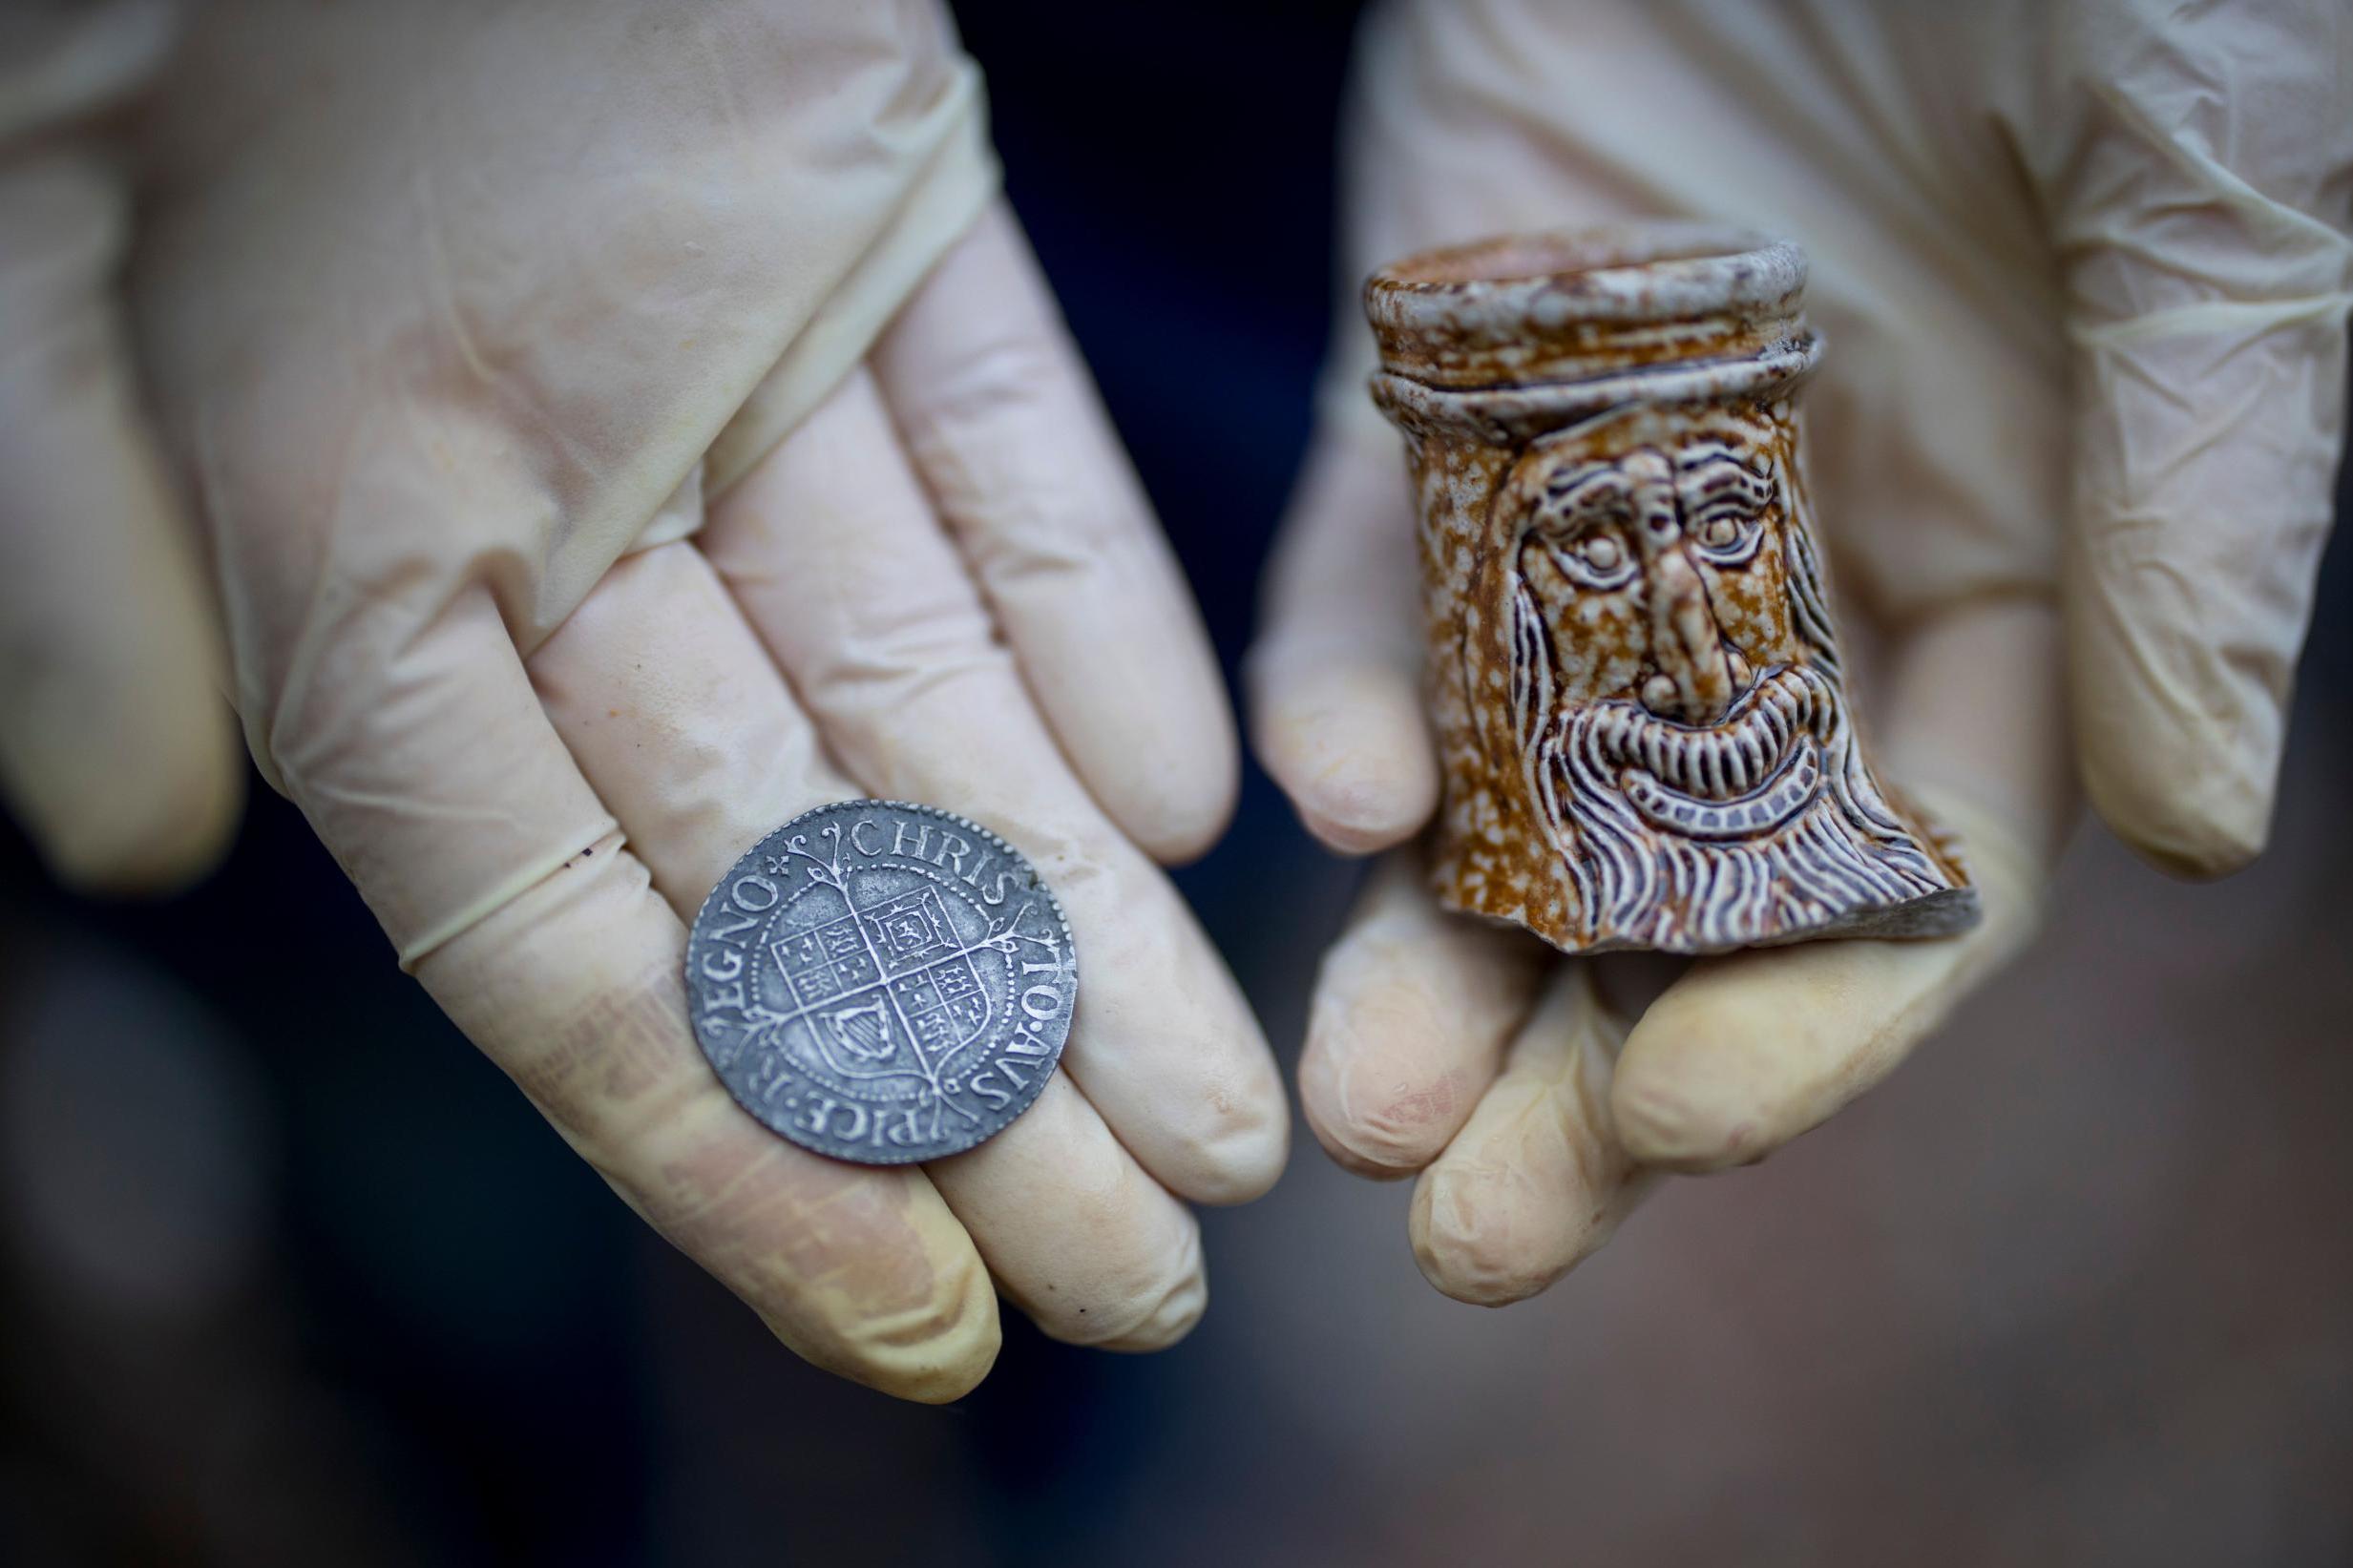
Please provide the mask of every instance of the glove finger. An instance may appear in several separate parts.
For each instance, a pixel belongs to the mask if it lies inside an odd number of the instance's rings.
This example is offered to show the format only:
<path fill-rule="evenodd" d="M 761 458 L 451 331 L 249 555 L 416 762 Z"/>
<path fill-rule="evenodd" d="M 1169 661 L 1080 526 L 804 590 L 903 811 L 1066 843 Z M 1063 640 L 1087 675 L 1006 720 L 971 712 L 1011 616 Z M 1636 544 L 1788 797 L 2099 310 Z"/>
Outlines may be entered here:
<path fill-rule="evenodd" d="M 1626 1034 L 1626 1023 L 1597 998 L 1586 965 L 1571 963 L 1559 968 L 1509 1047 L 1502 1072 L 1481 1098 L 1463 1128 L 1421 1176 L 1415 1190 L 1408 1235 L 1423 1275 L 1443 1294 L 1476 1305 L 1503 1306 L 1540 1293 L 1604 1244 L 1649 1186 L 1616 1138 L 1610 1119 L 1611 1058 Z"/>
<path fill-rule="evenodd" d="M 834 764 L 712 567 L 691 544 L 677 541 L 621 560 L 528 664 L 550 719 L 681 921 L 690 921 L 713 885 L 752 843 L 803 809 L 863 794 Z M 1206 1295 L 1196 1223 L 1188 1213 L 1145 1175 L 1078 1092 L 1058 1076 L 1030 1110 L 987 1145 L 985 1155 L 936 1162 L 929 1176 L 1005 1292 L 1055 1337 L 1122 1348 L 1153 1348 L 1174 1341 L 1197 1319 Z"/>
<path fill-rule="evenodd" d="M 1437 763 L 1422 707 L 1422 622 L 1416 559 L 1418 529 L 1397 441 L 1386 430 L 1350 428 L 1320 439 L 1308 462 L 1270 568 L 1262 628 L 1246 664 L 1252 743 L 1263 764 L 1288 795 L 1310 832 L 1341 853 L 1363 853 L 1399 844 L 1416 833 L 1435 809 L 1439 791 Z"/>
<path fill-rule="evenodd" d="M 1642 1014 L 1620 1056 L 1612 1094 L 1614 1125 L 1629 1153 L 1644 1163 L 1697 1173 L 1750 1162 L 1821 1121 L 1884 1077 L 1968 990 L 2017 951 L 2033 931 L 2045 879 L 2071 812 L 2063 711 L 2056 695 L 2057 626 L 2048 606 L 2014 601 L 1960 608 L 1914 636 L 1901 652 L 1890 689 L 1890 743 L 1880 758 L 1901 776 L 1937 782 L 1915 792 L 1943 827 L 1956 833 L 1985 911 L 1978 927 L 1957 937 L 1929 941 L 1836 940 L 1699 960 Z"/>
<path fill-rule="evenodd" d="M 861 793 L 832 760 L 707 561 L 683 539 L 621 558 L 559 629 L 531 655 L 526 667 L 550 721 L 599 797 L 614 812 L 662 896 L 682 920 L 690 922 L 719 878 L 760 838 L 800 812 Z"/>
<path fill-rule="evenodd" d="M 2075 406 L 2073 513 L 2062 559 L 2081 771 L 2093 804 L 2117 833 L 2161 868 L 2188 876 L 2222 875 L 2256 857 L 2266 839 L 2296 660 L 2308 624 L 2344 425 L 2347 310 L 2353 307 L 2353 238 L 2347 235 L 2343 179 L 2353 169 L 2353 124 L 2343 113 L 2343 84 L 2353 68 L 2353 31 L 2314 4 L 2296 31 L 2310 45 L 2247 50 L 2236 8 L 2146 20 L 2099 7 L 2100 24 L 2061 33 L 2104 92 L 2069 95 L 2065 132 L 2046 138 L 2042 182 L 2066 276 Z M 2230 62 L 2229 102 L 2215 100 L 2216 61 Z"/>
<path fill-rule="evenodd" d="M 61 879 L 111 891 L 165 889 L 201 872 L 223 852 L 242 806 L 244 771 L 230 710 L 221 696 L 219 638 L 201 567 L 142 414 L 108 284 L 121 246 L 122 199 L 93 169 L 59 159 L 20 164 L 0 175 L 0 789 Z"/>
<path fill-rule="evenodd" d="M 1257 1027 L 1232 981 L 1166 880 L 1111 824 L 1065 765 L 907 462 L 870 379 L 857 373 L 720 502 L 702 542 L 845 765 L 872 789 L 964 811 L 1025 850 L 1061 900 L 1071 919 L 1084 977 L 1063 1065 L 1125 1145 L 1165 1186 L 1200 1202 L 1242 1201 L 1264 1191 L 1279 1171 L 1287 1133 L 1279 1080 Z"/>
<path fill-rule="evenodd" d="M 943 1196 L 976 1239 L 1005 1294 L 1046 1334 L 1059 1340 L 1105 1349 L 1146 1352 L 1175 1344 L 1195 1327 L 1207 1305 L 1207 1283 L 1198 1224 L 1192 1214 L 1144 1170 L 1068 1076 L 1056 1073 L 1027 1111 L 995 1139 L 929 1167 Z"/>
<path fill-rule="evenodd" d="M 279 726 L 289 746 L 275 758 L 292 793 L 377 911 L 412 971 L 448 1014 L 638 1213 L 748 1303 L 792 1349 L 817 1365 L 903 1397 L 934 1401 L 957 1397 L 984 1376 L 999 1343 L 993 1295 L 971 1243 L 919 1171 L 865 1171 L 810 1155 L 776 1138 L 737 1106 L 707 1067 L 688 1029 L 683 972 L 685 932 L 548 723 L 487 589 L 467 587 L 389 659 L 331 661 L 347 684 L 330 694 L 315 691 L 288 700 L 301 723 Z"/>
<path fill-rule="evenodd" d="M 1111 819 L 1135 842 L 1164 861 L 1187 860 L 1208 849 L 1229 817 L 1238 784 L 1237 750 L 1222 679 L 1187 586 L 1013 217 L 1001 202 L 985 213 L 915 295 L 874 348 L 872 363 L 892 418 L 937 511 L 965 553 L 1035 699 L 1071 764 Z"/>
<path fill-rule="evenodd" d="M 1506 1042 L 1522 1022 L 1539 986 L 1546 950 L 1523 935 L 1443 912 L 1431 896 L 1421 856 L 1410 848 L 1388 857 L 1376 869 L 1319 972 L 1298 1077 L 1307 1122 L 1334 1160 L 1355 1172 L 1378 1179 L 1402 1177 L 1422 1169 L 1453 1139 L 1494 1077 Z"/>

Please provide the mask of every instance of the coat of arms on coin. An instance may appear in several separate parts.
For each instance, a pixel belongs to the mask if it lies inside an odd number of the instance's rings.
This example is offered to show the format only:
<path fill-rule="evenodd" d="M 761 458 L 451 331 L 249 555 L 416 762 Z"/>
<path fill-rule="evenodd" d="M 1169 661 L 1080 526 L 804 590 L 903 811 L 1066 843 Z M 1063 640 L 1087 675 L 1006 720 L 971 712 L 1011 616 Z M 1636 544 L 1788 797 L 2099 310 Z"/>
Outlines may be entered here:
<path fill-rule="evenodd" d="M 1028 862 L 999 837 L 966 820 L 925 805 L 862 799 L 827 805 L 798 816 L 755 845 L 724 877 L 698 912 L 688 942 L 686 981 L 693 1029 L 714 1070 L 738 1100 L 766 1125 L 809 1149 L 849 1161 L 892 1165 L 955 1155 L 995 1135 L 1031 1105 L 1055 1067 L 1071 1024 L 1078 977 L 1068 927 L 1060 904 Z"/>

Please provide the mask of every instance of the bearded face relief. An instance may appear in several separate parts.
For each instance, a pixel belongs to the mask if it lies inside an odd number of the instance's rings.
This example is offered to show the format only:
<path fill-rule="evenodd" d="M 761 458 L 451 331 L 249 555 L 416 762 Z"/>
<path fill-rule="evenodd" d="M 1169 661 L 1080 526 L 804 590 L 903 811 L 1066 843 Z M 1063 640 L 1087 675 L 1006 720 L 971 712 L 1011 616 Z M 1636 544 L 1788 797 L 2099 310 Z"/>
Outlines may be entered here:
<path fill-rule="evenodd" d="M 1367 299 L 1385 355 L 1375 397 L 1406 432 L 1422 496 L 1423 563 L 1447 803 L 1432 844 L 1436 889 L 1449 907 L 1519 922 L 1569 951 L 1640 947 L 1700 953 L 1836 934 L 1937 935 L 1973 923 L 1976 898 L 1949 847 L 1877 785 L 1859 742 L 1800 486 L 1791 392 L 1819 352 L 1796 307 L 1803 268 L 1793 248 L 1647 259 L 1688 244 L 1607 231 L 1437 253 L 1376 275 Z M 1512 262 L 1598 254 L 1612 265 L 1524 279 L 1438 278 L 1492 267 L 1499 246 Z M 1691 310 L 1712 291 L 1731 298 L 1718 316 Z M 1381 280 L 1396 275 L 1407 296 L 1379 302 Z"/>
<path fill-rule="evenodd" d="M 1599 434 L 1540 443 L 1506 493 L 1506 507 L 1524 496 L 1510 587 L 1515 745 L 1540 826 L 1571 884 L 1589 947 L 1630 946 L 1703 952 L 1827 932 L 1948 891 L 1950 876 L 1882 798 L 1860 760 L 1811 543 L 1792 511 L 1782 471 L 1795 436 L 1784 421 L 1677 408 L 1632 410 Z"/>

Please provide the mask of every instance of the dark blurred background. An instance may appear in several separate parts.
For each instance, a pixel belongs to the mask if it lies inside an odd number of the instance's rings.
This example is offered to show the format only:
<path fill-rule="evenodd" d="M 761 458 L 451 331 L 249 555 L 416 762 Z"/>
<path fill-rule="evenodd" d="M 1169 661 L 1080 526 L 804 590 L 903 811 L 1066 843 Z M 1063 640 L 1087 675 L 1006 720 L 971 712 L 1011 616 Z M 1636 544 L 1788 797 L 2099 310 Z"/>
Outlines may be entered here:
<path fill-rule="evenodd" d="M 801 1367 L 725 1294 L 641 1226 L 396 971 L 381 935 L 290 807 L 261 796 L 226 869 L 172 903 L 107 909 L 61 897 L 12 837 L 0 849 L 0 1561 L 11 1563 L 1415 1563 L 1451 1561 L 2329 1564 L 2353 1558 L 2353 647 L 2343 546 L 2323 586 L 2273 853 L 2250 873 L 2210 889 L 2168 884 L 2090 830 L 2069 856 L 2046 941 L 1884 1089 L 1757 1171 L 1665 1189 L 1597 1260 L 1542 1300 L 1493 1314 L 1443 1301 L 1419 1281 L 1402 1237 L 1406 1192 L 1339 1176 L 1310 1140 L 1269 1201 L 1207 1218 L 1213 1309 L 1178 1350 L 1140 1360 L 1064 1350 L 1012 1317 L 997 1374 L 953 1410 L 899 1407 Z M 1354 7 L 1214 2 L 1148 13 L 1003 1 L 962 7 L 967 41 L 990 73 L 1010 189 L 1231 663 L 1248 638 L 1255 576 L 1302 447 L 1331 298 L 1332 131 Z M 1232 836 L 1182 881 L 1291 1058 L 1316 954 L 1336 925 L 1357 872 L 1315 851 L 1254 773 Z"/>

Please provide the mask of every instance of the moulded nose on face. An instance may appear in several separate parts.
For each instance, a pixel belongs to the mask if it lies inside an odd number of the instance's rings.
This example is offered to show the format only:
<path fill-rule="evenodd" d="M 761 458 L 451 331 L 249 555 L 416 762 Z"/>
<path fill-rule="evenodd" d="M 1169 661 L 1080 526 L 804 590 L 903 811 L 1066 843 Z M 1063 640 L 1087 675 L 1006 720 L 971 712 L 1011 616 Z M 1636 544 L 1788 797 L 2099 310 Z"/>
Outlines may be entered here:
<path fill-rule="evenodd" d="M 1724 717 L 1738 692 L 1731 652 L 1725 644 L 1704 580 L 1686 551 L 1670 467 L 1660 455 L 1644 451 L 1628 458 L 1626 467 L 1634 488 L 1635 537 L 1643 554 L 1652 673 L 1639 688 L 1642 704 L 1663 718 L 1692 724 L 1712 723 Z"/>

